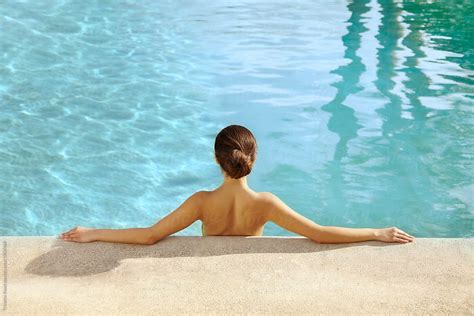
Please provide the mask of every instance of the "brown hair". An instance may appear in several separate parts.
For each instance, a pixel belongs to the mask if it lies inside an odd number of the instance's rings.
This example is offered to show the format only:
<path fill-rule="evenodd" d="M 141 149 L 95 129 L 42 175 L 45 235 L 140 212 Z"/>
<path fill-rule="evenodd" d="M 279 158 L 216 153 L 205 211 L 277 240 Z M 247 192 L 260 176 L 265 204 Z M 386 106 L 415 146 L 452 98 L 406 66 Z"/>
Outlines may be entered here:
<path fill-rule="evenodd" d="M 237 179 L 247 175 L 251 172 L 253 164 L 256 158 L 257 146 L 256 140 L 251 131 L 244 127 L 239 125 L 229 125 L 220 131 L 216 137 L 214 148 L 217 161 L 226 174 L 232 178 Z"/>

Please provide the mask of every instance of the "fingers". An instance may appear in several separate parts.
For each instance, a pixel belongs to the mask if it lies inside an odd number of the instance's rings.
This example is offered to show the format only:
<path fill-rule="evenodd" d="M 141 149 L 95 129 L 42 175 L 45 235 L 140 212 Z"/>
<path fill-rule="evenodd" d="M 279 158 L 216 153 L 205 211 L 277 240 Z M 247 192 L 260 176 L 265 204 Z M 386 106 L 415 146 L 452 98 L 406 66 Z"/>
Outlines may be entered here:
<path fill-rule="evenodd" d="M 72 240 L 72 236 L 69 234 L 62 234 L 61 237 L 61 239 L 68 241 L 71 241 Z"/>
<path fill-rule="evenodd" d="M 393 237 L 394 242 L 405 243 L 407 243 L 411 241 L 398 237 L 394 236 L 396 237 Z"/>
<path fill-rule="evenodd" d="M 76 232 L 76 228 L 74 228 L 66 232 L 61 234 L 60 237 L 62 239 L 68 241 L 77 241 L 79 237 L 78 233 Z"/>
<path fill-rule="evenodd" d="M 75 227 L 74 227 L 68 231 L 61 233 L 59 236 L 61 239 L 70 241 L 74 241 L 74 239 L 73 237 L 76 233 L 78 229 L 78 226 L 77 226 Z"/>
<path fill-rule="evenodd" d="M 70 232 L 63 232 L 65 233 L 61 233 L 60 236 L 61 238 L 65 238 L 70 236 Z"/>
<path fill-rule="evenodd" d="M 78 237 L 76 236 L 68 236 L 61 239 L 64 239 L 62 240 L 68 241 L 72 241 L 76 242 L 79 241 Z"/>
<path fill-rule="evenodd" d="M 61 236 L 61 239 L 67 241 L 71 241 L 71 237 L 69 236 Z"/>
<path fill-rule="evenodd" d="M 406 238 L 411 241 L 415 240 L 414 239 L 414 237 L 410 235 L 406 234 L 402 234 L 400 235 Z"/>
<path fill-rule="evenodd" d="M 398 230 L 394 233 L 400 235 L 409 239 L 412 240 L 414 239 L 414 237 L 401 230 Z"/>
<path fill-rule="evenodd" d="M 394 237 L 392 237 L 398 241 L 405 242 L 411 242 L 413 239 L 410 237 L 399 233 L 395 233 Z"/>
<path fill-rule="evenodd" d="M 393 237 L 396 237 L 403 240 L 407 240 L 410 242 L 414 240 L 414 237 L 408 234 L 400 229 L 396 227 L 392 227 L 391 230 Z"/>
<path fill-rule="evenodd" d="M 61 233 L 60 237 L 61 236 L 66 235 L 71 233 L 77 228 L 73 228 L 68 231 Z"/>

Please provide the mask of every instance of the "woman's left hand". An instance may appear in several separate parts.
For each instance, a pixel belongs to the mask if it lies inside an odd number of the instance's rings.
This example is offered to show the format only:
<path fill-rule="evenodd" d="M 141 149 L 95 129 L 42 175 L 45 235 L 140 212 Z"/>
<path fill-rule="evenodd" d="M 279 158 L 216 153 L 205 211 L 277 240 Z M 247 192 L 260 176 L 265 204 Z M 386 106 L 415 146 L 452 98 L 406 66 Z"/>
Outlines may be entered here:
<path fill-rule="evenodd" d="M 95 240 L 93 236 L 93 234 L 94 228 L 90 228 L 78 226 L 70 230 L 59 235 L 59 238 L 66 241 L 82 242 L 82 243 L 94 241 Z"/>

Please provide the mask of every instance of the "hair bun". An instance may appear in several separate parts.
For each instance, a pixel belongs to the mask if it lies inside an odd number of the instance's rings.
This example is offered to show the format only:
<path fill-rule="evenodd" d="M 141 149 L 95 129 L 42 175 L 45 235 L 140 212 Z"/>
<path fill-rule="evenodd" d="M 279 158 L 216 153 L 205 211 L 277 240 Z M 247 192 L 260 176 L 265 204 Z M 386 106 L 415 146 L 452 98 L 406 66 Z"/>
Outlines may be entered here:
<path fill-rule="evenodd" d="M 240 167 L 247 168 L 250 166 L 251 160 L 250 156 L 245 154 L 241 150 L 237 149 L 233 149 L 232 154 L 232 161 L 234 164 L 235 165 Z"/>

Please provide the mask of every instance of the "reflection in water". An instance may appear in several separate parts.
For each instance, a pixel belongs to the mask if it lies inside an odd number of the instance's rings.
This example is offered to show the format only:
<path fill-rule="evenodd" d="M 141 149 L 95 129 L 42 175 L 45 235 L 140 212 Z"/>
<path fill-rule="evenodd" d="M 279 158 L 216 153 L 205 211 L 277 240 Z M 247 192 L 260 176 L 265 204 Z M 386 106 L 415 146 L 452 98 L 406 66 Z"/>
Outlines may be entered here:
<path fill-rule="evenodd" d="M 430 84 L 430 79 L 424 73 L 419 65 L 420 59 L 426 57 L 426 56 L 422 48 L 424 44 L 423 34 L 420 28 L 423 22 L 417 16 L 407 15 L 404 20 L 408 25 L 409 33 L 402 41 L 402 44 L 409 49 L 410 49 L 413 54 L 407 57 L 404 63 L 405 68 L 402 70 L 405 72 L 408 79 L 404 82 L 406 95 L 412 107 L 409 111 L 412 115 L 415 121 L 423 121 L 429 111 L 428 109 L 424 107 L 420 101 L 419 96 L 430 94 L 429 86 Z"/>
<path fill-rule="evenodd" d="M 397 74 L 395 69 L 396 65 L 396 52 L 398 48 L 398 41 L 403 35 L 403 30 L 398 20 L 402 11 L 394 2 L 381 0 L 380 3 L 382 16 L 379 31 L 376 37 L 380 44 L 377 53 L 378 62 L 377 67 L 377 78 L 374 83 L 377 88 L 389 101 L 382 109 L 376 111 L 385 119 L 382 127 L 384 137 L 389 137 L 394 132 L 406 125 L 401 117 L 402 107 L 402 102 L 401 97 L 397 94 L 392 92 L 395 86 L 395 82 L 393 79 Z"/>
<path fill-rule="evenodd" d="M 337 88 L 337 92 L 333 100 L 322 107 L 323 110 L 332 114 L 328 124 L 328 129 L 338 135 L 340 139 L 337 144 L 333 159 L 335 161 L 340 161 L 347 153 L 347 144 L 349 140 L 357 136 L 357 130 L 361 127 L 357 122 L 353 109 L 343 104 L 348 95 L 359 92 L 363 88 L 358 85 L 361 74 L 365 71 L 365 65 L 361 62 L 361 58 L 356 53 L 361 45 L 361 34 L 367 30 L 362 21 L 362 15 L 371 9 L 366 5 L 371 1 L 367 0 L 356 1 L 347 5 L 351 15 L 347 22 L 350 23 L 347 28 L 348 32 L 342 39 L 343 43 L 346 48 L 344 57 L 350 59 L 350 63 L 339 67 L 331 73 L 339 74 L 342 77 L 340 81 L 332 85 Z"/>
<path fill-rule="evenodd" d="M 329 112 L 331 116 L 328 123 L 328 129 L 339 136 L 339 140 L 335 148 L 333 159 L 326 165 L 329 184 L 327 191 L 329 195 L 328 208 L 330 213 L 338 212 L 342 217 L 347 219 L 346 213 L 348 210 L 346 203 L 347 199 L 345 195 L 343 172 L 341 169 L 341 161 L 347 154 L 347 145 L 349 141 L 357 136 L 357 131 L 360 127 L 354 114 L 354 110 L 343 103 L 349 95 L 354 94 L 362 90 L 362 86 L 358 85 L 361 76 L 366 68 L 357 54 L 357 50 L 360 48 L 362 34 L 368 30 L 362 21 L 363 15 L 369 11 L 369 0 L 356 1 L 348 4 L 347 7 L 351 13 L 350 17 L 347 21 L 349 24 L 347 28 L 348 33 L 342 37 L 343 44 L 345 48 L 345 52 L 344 57 L 349 59 L 350 63 L 339 67 L 331 72 L 341 76 L 341 80 L 332 85 L 337 88 L 336 96 L 328 103 L 322 107 L 322 110 Z M 328 223 L 334 222 L 334 216 Z"/>

